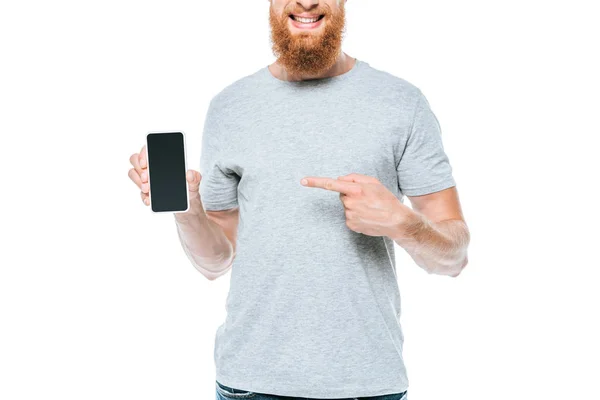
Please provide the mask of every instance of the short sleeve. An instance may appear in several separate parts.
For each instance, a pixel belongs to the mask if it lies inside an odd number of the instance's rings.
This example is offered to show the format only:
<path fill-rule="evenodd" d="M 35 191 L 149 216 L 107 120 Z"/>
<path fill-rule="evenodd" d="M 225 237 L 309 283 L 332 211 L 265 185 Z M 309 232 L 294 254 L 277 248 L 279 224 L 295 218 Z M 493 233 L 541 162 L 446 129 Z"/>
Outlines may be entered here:
<path fill-rule="evenodd" d="M 204 124 L 200 162 L 200 171 L 202 178 L 200 185 L 200 195 L 204 209 L 208 211 L 215 210 L 222 210 L 234 208 L 238 206 L 237 188 L 239 181 L 239 176 L 233 171 L 223 167 L 222 161 L 226 155 L 225 151 L 227 142 L 226 133 L 221 128 L 219 121 L 219 111 L 216 105 L 215 97 L 213 98 L 209 105 Z"/>
<path fill-rule="evenodd" d="M 444 150 L 439 123 L 426 98 L 419 89 L 415 103 L 414 116 L 406 141 L 398 147 L 399 159 L 397 166 L 397 173 L 400 191 L 406 196 L 419 196 L 439 191 L 456 185 L 449 159 Z"/>

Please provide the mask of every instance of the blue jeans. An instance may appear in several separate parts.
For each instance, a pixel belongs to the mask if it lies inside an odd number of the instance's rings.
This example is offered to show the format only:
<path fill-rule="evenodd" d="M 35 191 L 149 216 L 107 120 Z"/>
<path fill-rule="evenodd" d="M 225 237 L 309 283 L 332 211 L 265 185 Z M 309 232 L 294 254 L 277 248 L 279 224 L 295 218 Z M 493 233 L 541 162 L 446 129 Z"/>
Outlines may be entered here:
<path fill-rule="evenodd" d="M 253 392 L 234 388 L 226 386 L 216 381 L 216 400 L 238 400 L 242 399 L 261 400 L 320 400 L 318 399 L 314 399 L 302 397 L 296 397 L 282 396 L 270 394 Z M 342 399 L 328 399 L 331 400 L 408 400 L 407 391 L 399 393 L 367 397 L 357 397 Z"/>

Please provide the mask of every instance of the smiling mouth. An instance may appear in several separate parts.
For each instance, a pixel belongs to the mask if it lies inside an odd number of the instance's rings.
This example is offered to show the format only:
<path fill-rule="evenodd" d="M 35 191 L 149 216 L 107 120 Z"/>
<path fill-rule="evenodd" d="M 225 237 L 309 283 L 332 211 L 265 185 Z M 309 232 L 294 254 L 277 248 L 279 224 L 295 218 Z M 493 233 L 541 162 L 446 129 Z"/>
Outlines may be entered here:
<path fill-rule="evenodd" d="M 311 17 L 311 18 L 296 16 L 292 14 L 289 17 L 293 20 L 299 23 L 305 24 L 309 24 L 317 22 L 321 20 L 324 16 L 325 15 L 321 15 L 317 17 Z"/>

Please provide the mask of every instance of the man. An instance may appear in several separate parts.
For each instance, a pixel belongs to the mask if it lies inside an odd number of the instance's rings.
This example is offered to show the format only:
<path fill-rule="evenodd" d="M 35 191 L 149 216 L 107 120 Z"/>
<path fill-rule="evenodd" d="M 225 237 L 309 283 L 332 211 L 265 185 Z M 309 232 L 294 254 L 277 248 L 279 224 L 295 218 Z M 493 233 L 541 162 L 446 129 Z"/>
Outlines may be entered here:
<path fill-rule="evenodd" d="M 212 280 L 231 269 L 230 290 L 226 302 L 227 318 L 217 331 L 215 340 L 216 388 L 218 398 L 278 399 L 283 396 L 320 399 L 363 398 L 393 400 L 407 399 L 408 378 L 402 356 L 403 335 L 400 323 L 400 298 L 395 265 L 394 242 L 407 251 L 418 265 L 430 273 L 457 276 L 467 263 L 468 229 L 463 217 L 449 160 L 443 149 L 439 125 L 424 95 L 414 85 L 344 53 L 340 48 L 345 24 L 345 0 L 272 0 L 270 7 L 271 39 L 276 62 L 232 83 L 211 100 L 204 127 L 200 172 L 188 171 L 191 207 L 189 212 L 175 215 L 181 245 L 196 268 Z M 133 155 L 130 175 L 141 189 L 142 200 L 148 205 L 148 189 L 145 149 Z M 409 196 L 413 209 L 403 204 L 403 197 Z"/>

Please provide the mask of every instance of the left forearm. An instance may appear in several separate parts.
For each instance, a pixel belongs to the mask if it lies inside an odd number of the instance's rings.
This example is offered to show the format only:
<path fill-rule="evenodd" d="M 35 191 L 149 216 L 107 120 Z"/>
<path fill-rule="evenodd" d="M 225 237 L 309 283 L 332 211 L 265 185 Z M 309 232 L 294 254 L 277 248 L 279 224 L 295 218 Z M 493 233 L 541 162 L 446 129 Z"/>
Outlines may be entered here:
<path fill-rule="evenodd" d="M 463 220 L 454 219 L 437 222 L 432 222 L 420 213 L 414 211 L 408 223 L 403 224 L 391 238 L 408 252 L 416 263 L 429 273 L 453 276 L 457 276 L 467 264 L 467 249 L 470 239 L 468 227 Z"/>

